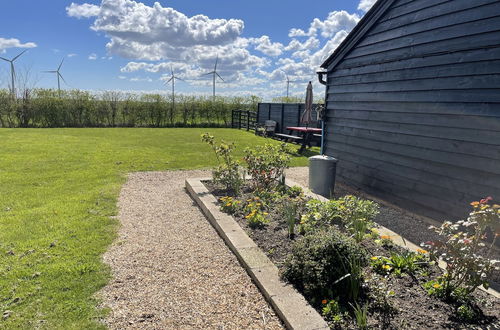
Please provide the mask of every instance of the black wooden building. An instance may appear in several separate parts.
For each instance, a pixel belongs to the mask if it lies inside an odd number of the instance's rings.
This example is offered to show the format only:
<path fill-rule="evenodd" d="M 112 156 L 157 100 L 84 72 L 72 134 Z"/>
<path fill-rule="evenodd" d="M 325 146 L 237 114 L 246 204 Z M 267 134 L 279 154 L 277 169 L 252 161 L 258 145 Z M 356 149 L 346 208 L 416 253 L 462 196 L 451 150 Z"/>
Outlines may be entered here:
<path fill-rule="evenodd" d="M 470 202 L 489 195 L 500 200 L 500 0 L 379 0 L 337 49 L 321 66 L 326 69 L 326 101 L 327 109 L 325 153 L 338 158 L 337 178 L 396 204 L 438 219 L 463 217 L 468 211 Z"/>

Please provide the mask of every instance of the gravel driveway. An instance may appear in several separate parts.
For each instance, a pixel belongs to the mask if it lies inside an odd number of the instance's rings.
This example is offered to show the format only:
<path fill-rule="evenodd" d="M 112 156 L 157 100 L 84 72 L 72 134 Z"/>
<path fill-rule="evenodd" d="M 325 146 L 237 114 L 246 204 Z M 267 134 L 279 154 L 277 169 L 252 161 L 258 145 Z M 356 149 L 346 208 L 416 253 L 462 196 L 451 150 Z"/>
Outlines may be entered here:
<path fill-rule="evenodd" d="M 117 239 L 104 256 L 104 261 L 111 266 L 113 278 L 99 294 L 104 306 L 112 310 L 105 321 L 108 327 L 114 329 L 134 328 L 161 329 L 282 329 L 281 323 L 243 268 L 184 190 L 185 178 L 207 176 L 210 172 L 200 171 L 171 171 L 167 172 L 145 172 L 129 174 L 127 183 L 122 187 L 119 199 L 119 217 L 121 225 Z"/>

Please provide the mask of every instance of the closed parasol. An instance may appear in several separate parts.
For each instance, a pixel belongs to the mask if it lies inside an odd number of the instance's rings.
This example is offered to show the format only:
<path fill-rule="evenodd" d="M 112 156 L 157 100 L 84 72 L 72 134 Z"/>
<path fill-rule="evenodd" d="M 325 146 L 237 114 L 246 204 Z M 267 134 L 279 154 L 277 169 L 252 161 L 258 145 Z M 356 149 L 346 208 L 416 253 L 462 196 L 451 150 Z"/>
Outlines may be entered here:
<path fill-rule="evenodd" d="M 312 122 L 312 113 L 313 97 L 312 84 L 310 80 L 309 82 L 306 90 L 305 107 L 304 112 L 302 113 L 300 122 L 303 124 L 308 125 Z"/>

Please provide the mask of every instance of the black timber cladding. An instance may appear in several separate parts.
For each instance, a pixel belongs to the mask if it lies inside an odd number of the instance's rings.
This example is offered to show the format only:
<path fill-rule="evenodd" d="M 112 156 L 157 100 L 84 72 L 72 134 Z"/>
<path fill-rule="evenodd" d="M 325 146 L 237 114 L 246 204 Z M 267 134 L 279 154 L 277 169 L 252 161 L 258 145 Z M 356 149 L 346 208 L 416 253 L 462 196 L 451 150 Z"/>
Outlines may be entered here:
<path fill-rule="evenodd" d="M 328 70 L 326 98 L 327 112 L 325 152 L 339 159 L 337 174 L 340 179 L 385 199 L 423 214 L 440 219 L 463 217 L 469 211 L 468 202 L 492 195 L 497 202 L 500 198 L 500 0 L 379 0 L 358 25 L 322 66 Z"/>

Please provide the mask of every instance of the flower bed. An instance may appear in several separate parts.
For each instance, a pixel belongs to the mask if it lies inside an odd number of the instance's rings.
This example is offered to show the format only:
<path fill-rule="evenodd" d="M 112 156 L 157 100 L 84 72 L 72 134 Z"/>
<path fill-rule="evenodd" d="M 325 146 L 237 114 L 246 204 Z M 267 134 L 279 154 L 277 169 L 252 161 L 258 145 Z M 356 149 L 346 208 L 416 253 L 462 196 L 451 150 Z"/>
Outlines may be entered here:
<path fill-rule="evenodd" d="M 499 321 L 498 299 L 476 289 L 480 286 L 486 286 L 497 262 L 481 256 L 478 251 L 485 248 L 482 242 L 487 227 L 496 228 L 500 220 L 500 206 L 488 204 L 488 199 L 473 203 L 473 210 L 467 221 L 454 224 L 446 222 L 439 228 L 434 228 L 441 239 L 424 243 L 428 251 L 422 249 L 415 253 L 393 244 L 391 237 L 381 236 L 372 220 L 378 212 L 378 204 L 348 195 L 325 203 L 305 196 L 300 187 L 285 187 L 282 174 L 287 165 L 286 150 L 267 146 L 245 152 L 246 172 L 252 175 L 251 180 L 243 180 L 239 163 L 230 158 L 232 147 L 223 144 L 218 148 L 213 138 L 204 137 L 222 156 L 223 162 L 214 172 L 214 181 L 204 183 L 219 200 L 221 210 L 233 216 L 244 230 L 278 267 L 283 280 L 294 285 L 324 317 L 332 328 L 468 328 L 494 326 Z M 438 258 L 447 260 L 447 267 L 443 272 L 437 265 Z"/>

